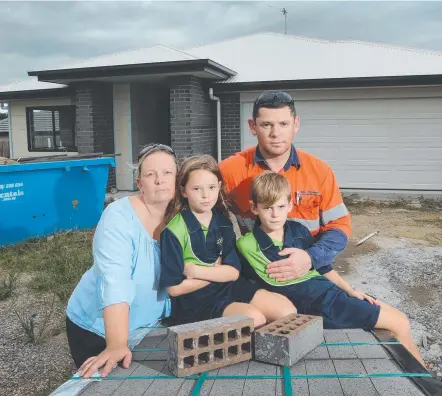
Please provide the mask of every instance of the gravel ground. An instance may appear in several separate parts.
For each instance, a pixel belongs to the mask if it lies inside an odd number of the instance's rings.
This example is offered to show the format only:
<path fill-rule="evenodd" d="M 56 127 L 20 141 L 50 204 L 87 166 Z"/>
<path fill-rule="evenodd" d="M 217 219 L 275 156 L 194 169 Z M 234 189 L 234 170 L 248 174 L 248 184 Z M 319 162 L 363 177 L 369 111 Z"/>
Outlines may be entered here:
<path fill-rule="evenodd" d="M 371 241 L 380 249 L 366 255 L 352 258 L 349 264 L 348 271 L 344 276 L 353 286 L 376 296 L 386 302 L 398 308 L 407 314 L 410 319 L 414 341 L 420 346 L 421 353 L 434 375 L 442 378 L 442 253 L 442 247 L 432 247 L 426 246 L 420 241 L 405 239 L 374 237 Z"/>
<path fill-rule="evenodd" d="M 40 328 L 43 319 L 52 302 L 52 297 L 32 294 L 22 286 L 17 290 L 14 298 L 0 303 L 0 386 L 0 396 L 22 396 L 26 395 L 39 396 L 47 395 L 60 384 L 72 375 L 73 364 L 69 353 L 65 331 L 63 325 L 64 315 L 63 308 L 57 300 L 52 314 L 46 326 L 46 337 L 41 344 L 35 345 L 29 342 L 14 311 L 16 311 L 21 315 L 25 313 L 29 315 L 36 314 L 36 329 Z"/>

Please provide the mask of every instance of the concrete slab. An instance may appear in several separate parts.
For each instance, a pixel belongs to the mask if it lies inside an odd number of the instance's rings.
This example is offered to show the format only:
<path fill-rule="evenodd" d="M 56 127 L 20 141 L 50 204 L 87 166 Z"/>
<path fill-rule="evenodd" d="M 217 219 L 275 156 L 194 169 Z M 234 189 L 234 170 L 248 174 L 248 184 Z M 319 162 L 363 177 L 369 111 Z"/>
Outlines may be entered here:
<path fill-rule="evenodd" d="M 245 379 L 241 380 L 215 380 L 213 385 L 211 389 L 210 396 L 223 396 L 227 395 L 232 396 L 241 396 L 243 392 L 244 385 L 246 380 Z M 249 361 L 246 361 L 222 368 L 218 370 L 218 375 L 247 375 L 249 365 Z"/>
<path fill-rule="evenodd" d="M 256 380 L 248 380 L 245 382 L 242 395 L 245 396 L 264 396 L 275 395 L 276 389 L 276 379 L 258 379 Z M 264 363 L 254 361 L 250 361 L 248 369 L 247 375 L 277 375 L 277 366 L 275 366 Z"/>
<path fill-rule="evenodd" d="M 361 346 L 353 346 L 354 351 L 359 359 L 388 359 L 390 358 L 384 348 L 380 345 L 365 345 Z M 346 331 L 348 337 L 351 342 L 378 342 L 375 338 L 371 333 L 363 331 L 362 332 Z"/>

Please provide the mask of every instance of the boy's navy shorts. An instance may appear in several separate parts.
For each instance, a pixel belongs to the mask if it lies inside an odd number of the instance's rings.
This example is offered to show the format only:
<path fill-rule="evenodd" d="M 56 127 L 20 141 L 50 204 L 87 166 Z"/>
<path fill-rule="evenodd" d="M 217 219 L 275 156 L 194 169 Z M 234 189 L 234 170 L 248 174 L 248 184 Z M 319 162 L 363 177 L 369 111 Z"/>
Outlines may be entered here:
<path fill-rule="evenodd" d="M 311 315 L 322 316 L 324 328 L 331 329 L 354 328 L 360 328 L 368 330 L 373 329 L 378 320 L 380 311 L 380 307 L 372 304 L 365 300 L 361 300 L 350 296 L 331 282 L 327 280 L 330 284 L 326 291 L 319 296 L 309 300 L 309 294 L 302 295 L 302 288 L 310 288 L 316 280 L 315 278 L 296 285 L 296 289 L 291 286 L 293 293 L 286 290 L 282 293 L 289 298 L 297 308 L 298 313 Z M 325 279 L 321 279 L 322 285 Z"/>

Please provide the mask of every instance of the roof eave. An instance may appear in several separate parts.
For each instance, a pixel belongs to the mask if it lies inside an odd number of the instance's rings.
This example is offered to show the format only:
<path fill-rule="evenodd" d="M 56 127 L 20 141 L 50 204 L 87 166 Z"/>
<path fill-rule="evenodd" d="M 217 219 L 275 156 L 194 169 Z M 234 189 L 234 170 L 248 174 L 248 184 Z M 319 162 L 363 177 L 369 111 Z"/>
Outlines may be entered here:
<path fill-rule="evenodd" d="M 194 59 L 196 60 L 173 61 L 152 63 L 134 64 L 126 65 L 104 66 L 69 69 L 61 69 L 32 71 L 28 72 L 28 76 L 37 76 L 39 81 L 52 82 L 60 82 L 64 80 L 78 80 L 97 77 L 97 78 L 126 76 L 144 74 L 162 74 L 166 73 L 177 74 L 185 72 L 194 72 L 205 71 L 208 67 L 215 72 L 216 78 L 223 79 L 227 79 L 236 75 L 236 72 L 224 66 L 209 59 Z"/>
<path fill-rule="evenodd" d="M 436 74 L 433 75 L 388 76 L 340 78 L 320 79 L 288 80 L 262 81 L 238 82 L 226 82 L 218 83 L 214 86 L 215 92 L 231 92 L 251 90 L 263 90 L 270 89 L 274 90 L 295 89 L 309 89 L 332 88 L 380 87 L 385 86 L 404 86 L 427 85 L 442 85 L 442 74 Z"/>
<path fill-rule="evenodd" d="M 11 100 L 24 99 L 36 99 L 49 98 L 68 97 L 74 95 L 74 93 L 72 89 L 68 87 L 61 87 L 59 88 L 44 89 L 30 90 L 25 90 L 4 92 L 0 92 L 0 101 L 6 102 Z"/>

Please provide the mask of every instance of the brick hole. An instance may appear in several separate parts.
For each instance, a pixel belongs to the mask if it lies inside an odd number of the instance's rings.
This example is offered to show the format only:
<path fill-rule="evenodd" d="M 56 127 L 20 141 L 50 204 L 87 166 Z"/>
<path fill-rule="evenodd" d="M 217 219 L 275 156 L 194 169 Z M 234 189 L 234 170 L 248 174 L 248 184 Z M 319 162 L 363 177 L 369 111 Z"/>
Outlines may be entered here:
<path fill-rule="evenodd" d="M 284 324 L 289 324 L 291 322 L 287 320 L 288 321 L 284 321 Z"/>
<path fill-rule="evenodd" d="M 251 332 L 251 330 L 249 326 L 245 327 L 244 326 L 241 330 L 241 334 L 243 338 L 244 337 L 250 336 Z"/>
<path fill-rule="evenodd" d="M 228 334 L 228 340 L 231 341 L 236 339 L 237 337 L 237 330 L 235 329 L 231 329 L 233 330 L 228 331 L 227 336 Z"/>
<path fill-rule="evenodd" d="M 209 336 L 207 335 L 203 335 L 205 336 L 200 336 L 198 340 L 198 346 L 201 347 L 205 347 L 209 346 Z"/>
<path fill-rule="evenodd" d="M 242 353 L 247 353 L 251 352 L 251 343 L 249 342 L 245 343 L 244 342 L 241 346 L 241 349 Z"/>
<path fill-rule="evenodd" d="M 290 326 L 291 331 L 292 330 L 296 330 L 297 328 L 297 326 Z"/>
<path fill-rule="evenodd" d="M 277 323 L 276 328 L 282 328 L 283 326 L 278 324 Z"/>
<path fill-rule="evenodd" d="M 198 355 L 198 363 L 199 365 L 203 364 L 207 364 L 208 363 L 210 359 L 210 355 L 209 352 L 205 352 Z"/>
<path fill-rule="evenodd" d="M 283 334 L 284 335 L 289 334 L 289 331 L 284 329 L 282 330 L 281 331 L 280 329 L 279 334 Z"/>
<path fill-rule="evenodd" d="M 269 332 L 272 332 L 276 330 L 275 328 L 269 328 Z"/>
<path fill-rule="evenodd" d="M 193 339 L 191 338 L 187 338 L 189 339 L 185 339 L 183 343 L 184 349 L 190 350 L 194 348 L 193 343 Z"/>
<path fill-rule="evenodd" d="M 219 349 L 214 351 L 214 357 L 215 361 L 222 360 L 224 356 L 224 352 L 223 349 Z"/>
<path fill-rule="evenodd" d="M 224 333 L 216 333 L 214 336 L 214 342 L 215 346 L 216 344 L 220 344 L 224 343 Z"/>
<path fill-rule="evenodd" d="M 184 368 L 190 368 L 194 366 L 195 364 L 195 357 L 193 356 L 187 356 L 186 358 L 185 356 L 183 360 L 184 364 Z"/>
<path fill-rule="evenodd" d="M 229 357 L 238 355 L 238 347 L 237 345 L 233 345 L 228 348 L 228 353 Z"/>

